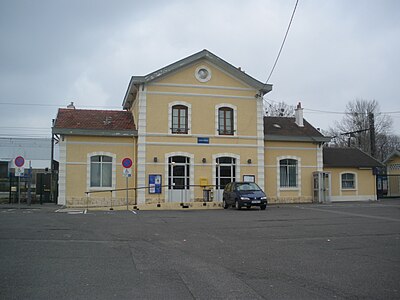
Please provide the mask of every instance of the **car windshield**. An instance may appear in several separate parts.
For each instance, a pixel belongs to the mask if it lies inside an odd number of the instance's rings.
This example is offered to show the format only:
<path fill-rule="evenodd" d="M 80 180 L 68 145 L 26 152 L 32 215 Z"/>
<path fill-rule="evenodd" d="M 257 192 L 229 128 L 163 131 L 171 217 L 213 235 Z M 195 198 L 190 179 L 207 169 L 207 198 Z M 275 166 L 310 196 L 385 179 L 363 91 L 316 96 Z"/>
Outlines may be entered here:
<path fill-rule="evenodd" d="M 259 191 L 260 189 L 257 184 L 253 183 L 239 183 L 241 184 L 237 184 L 237 190 L 240 191 Z"/>

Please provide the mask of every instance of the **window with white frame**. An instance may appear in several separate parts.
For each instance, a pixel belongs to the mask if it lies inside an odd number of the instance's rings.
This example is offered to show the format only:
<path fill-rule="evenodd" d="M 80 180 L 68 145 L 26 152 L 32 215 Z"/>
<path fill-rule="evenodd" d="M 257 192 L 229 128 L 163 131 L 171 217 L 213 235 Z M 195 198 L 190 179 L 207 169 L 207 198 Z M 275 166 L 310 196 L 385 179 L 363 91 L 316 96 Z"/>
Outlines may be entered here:
<path fill-rule="evenodd" d="M 355 179 L 355 174 L 353 173 L 344 173 L 342 174 L 341 175 L 341 185 L 342 189 L 354 189 L 356 188 Z"/>
<path fill-rule="evenodd" d="M 168 122 L 169 134 L 191 134 L 191 104 L 187 102 L 183 101 L 176 101 L 168 103 Z"/>
<path fill-rule="evenodd" d="M 235 105 L 228 103 L 220 103 L 215 106 L 215 134 L 219 136 L 236 136 L 238 132 L 237 118 L 238 112 L 237 108 Z"/>
<path fill-rule="evenodd" d="M 104 155 L 96 155 L 90 157 L 90 187 L 112 187 L 112 157 Z"/>
<path fill-rule="evenodd" d="M 218 111 L 218 129 L 219 135 L 233 135 L 234 133 L 234 111 L 232 108 L 228 107 L 220 107 Z"/>
<path fill-rule="evenodd" d="M 293 188 L 298 186 L 297 178 L 298 170 L 298 161 L 294 159 L 282 159 L 279 161 L 280 175 L 280 187 L 287 188 Z"/>
<path fill-rule="evenodd" d="M 171 132 L 175 134 L 187 134 L 188 132 L 188 109 L 186 106 L 182 105 L 174 105 L 172 108 L 172 117 Z"/>

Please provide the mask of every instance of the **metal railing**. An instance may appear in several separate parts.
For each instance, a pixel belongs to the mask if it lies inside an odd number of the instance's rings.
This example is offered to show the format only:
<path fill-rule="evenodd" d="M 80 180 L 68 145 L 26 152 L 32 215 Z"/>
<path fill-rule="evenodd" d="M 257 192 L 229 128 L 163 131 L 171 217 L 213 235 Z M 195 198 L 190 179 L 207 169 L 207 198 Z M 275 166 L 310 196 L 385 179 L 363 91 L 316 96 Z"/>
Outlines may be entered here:
<path fill-rule="evenodd" d="M 142 187 L 134 187 L 111 189 L 103 190 L 85 191 L 86 198 L 86 207 L 89 208 L 89 201 L 91 194 L 110 193 L 109 201 L 110 209 L 113 209 L 114 206 L 126 205 L 127 210 L 129 210 L 129 205 L 133 205 L 135 207 L 138 205 L 136 191 L 141 190 L 149 190 L 155 187 L 152 186 L 146 186 Z M 214 196 L 214 191 L 222 190 L 226 186 L 220 185 L 206 185 L 208 186 L 200 185 L 160 185 L 161 190 L 166 190 L 164 194 L 169 192 L 173 190 L 176 191 L 182 191 L 182 196 L 180 197 L 180 201 L 170 201 L 172 202 L 181 203 L 181 205 L 187 202 L 194 202 L 196 199 L 188 199 L 187 193 L 193 188 L 199 188 L 203 191 L 202 196 L 202 201 L 205 202 L 218 201 L 222 201 L 222 197 L 218 197 L 218 194 Z M 123 192 L 134 191 L 134 197 L 129 198 L 127 194 L 124 200 L 124 204 L 121 204 L 121 198 L 112 197 L 114 192 Z M 103 203 L 94 206 L 109 206 Z M 164 193 L 152 193 L 152 195 L 161 195 Z M 161 198 L 160 196 L 157 201 L 161 204 Z M 103 198 L 103 202 L 106 202 L 107 198 Z M 133 199 L 133 203 L 128 202 L 131 199 Z M 163 200 L 162 201 L 165 201 L 165 195 Z"/>

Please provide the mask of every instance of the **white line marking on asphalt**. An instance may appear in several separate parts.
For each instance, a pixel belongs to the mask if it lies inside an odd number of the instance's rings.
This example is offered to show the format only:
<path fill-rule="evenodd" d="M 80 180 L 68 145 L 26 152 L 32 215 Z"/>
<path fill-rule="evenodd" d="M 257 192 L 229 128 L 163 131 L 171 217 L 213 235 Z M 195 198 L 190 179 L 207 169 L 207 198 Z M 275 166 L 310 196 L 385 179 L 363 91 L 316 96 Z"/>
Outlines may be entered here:
<path fill-rule="evenodd" d="M 85 212 L 81 211 L 68 211 L 67 214 L 82 214 Z"/>
<path fill-rule="evenodd" d="M 340 211 L 324 209 L 313 208 L 309 207 L 302 207 L 302 209 L 305 209 L 318 211 L 332 213 L 336 214 L 352 216 L 368 218 L 381 220 L 390 221 L 400 222 L 400 219 L 391 218 L 387 217 L 377 216 L 362 214 L 356 213 L 352 213 Z"/>
<path fill-rule="evenodd" d="M 136 211 L 132 211 L 132 213 L 136 215 L 138 213 Z"/>

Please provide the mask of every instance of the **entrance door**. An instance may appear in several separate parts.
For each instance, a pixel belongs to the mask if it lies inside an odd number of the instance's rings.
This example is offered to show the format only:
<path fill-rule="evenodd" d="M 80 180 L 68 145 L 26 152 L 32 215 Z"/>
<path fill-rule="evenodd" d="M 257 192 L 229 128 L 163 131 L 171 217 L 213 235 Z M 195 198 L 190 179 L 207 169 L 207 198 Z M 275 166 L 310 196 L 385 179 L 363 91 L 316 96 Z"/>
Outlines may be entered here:
<path fill-rule="evenodd" d="M 222 201 L 222 197 L 223 191 L 225 187 L 228 183 L 236 181 L 236 159 L 231 157 L 220 157 L 216 159 L 216 192 L 215 201 Z"/>
<path fill-rule="evenodd" d="M 185 202 L 189 201 L 190 177 L 190 158 L 183 156 L 174 156 L 169 158 L 168 183 L 168 196 L 169 202 Z"/>
<path fill-rule="evenodd" d="M 325 203 L 330 202 L 330 194 L 331 196 L 330 187 L 330 173 L 324 172 L 314 172 L 313 175 L 313 202 L 321 203 Z"/>

